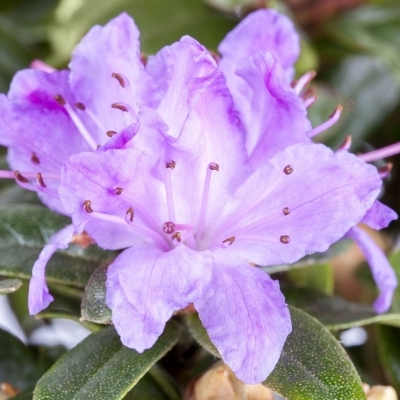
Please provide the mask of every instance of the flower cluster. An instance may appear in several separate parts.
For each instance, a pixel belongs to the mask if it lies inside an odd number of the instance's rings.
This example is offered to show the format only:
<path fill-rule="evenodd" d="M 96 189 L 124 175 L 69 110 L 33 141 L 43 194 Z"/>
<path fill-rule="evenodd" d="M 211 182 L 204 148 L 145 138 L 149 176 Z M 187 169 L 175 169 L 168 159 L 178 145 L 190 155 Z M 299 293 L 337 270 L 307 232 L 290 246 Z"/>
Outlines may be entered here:
<path fill-rule="evenodd" d="M 375 228 L 382 228 L 397 216 L 376 200 L 382 181 L 377 169 L 344 149 L 334 152 L 323 145 L 313 143 L 311 138 L 333 124 L 340 114 L 340 109 L 324 124 L 313 129 L 307 117 L 306 107 L 315 100 L 301 93 L 313 74 L 307 74 L 292 88 L 290 84 L 299 52 L 299 40 L 292 24 L 287 18 L 271 10 L 261 10 L 251 15 L 225 38 L 218 49 L 222 57 L 218 61 L 197 41 L 187 36 L 144 61 L 140 54 L 138 29 L 130 18 L 124 13 L 103 27 L 95 26 L 76 48 L 68 71 L 54 71 L 36 62 L 37 68 L 21 71 L 14 79 L 8 96 L 0 96 L 0 143 L 9 148 L 9 162 L 14 171 L 1 171 L 1 177 L 14 177 L 21 186 L 38 192 L 43 202 L 51 208 L 72 218 L 73 224 L 55 235 L 44 249 L 34 267 L 29 296 L 30 313 L 35 314 L 53 301 L 45 282 L 45 264 L 57 248 L 66 248 L 74 233 L 85 231 L 103 248 L 123 250 L 107 270 L 107 303 L 112 311 L 112 321 L 124 344 L 141 352 L 153 345 L 174 312 L 193 304 L 212 341 L 224 360 L 243 382 L 259 383 L 274 369 L 291 328 L 290 316 L 278 283 L 256 266 L 295 262 L 307 254 L 324 250 L 347 234 L 364 244 L 369 240 L 355 225 L 363 221 Z M 376 265 L 377 252 L 369 248 L 375 278 L 383 293 L 377 305 L 379 311 L 388 310 L 396 281 L 390 267 Z"/>

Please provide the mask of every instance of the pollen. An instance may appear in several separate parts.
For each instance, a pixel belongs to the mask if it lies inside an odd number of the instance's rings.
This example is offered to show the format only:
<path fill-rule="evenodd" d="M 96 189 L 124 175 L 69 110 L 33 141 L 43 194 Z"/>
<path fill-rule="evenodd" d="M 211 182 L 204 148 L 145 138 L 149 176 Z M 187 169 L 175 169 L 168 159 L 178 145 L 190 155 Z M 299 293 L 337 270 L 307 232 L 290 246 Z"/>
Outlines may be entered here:
<path fill-rule="evenodd" d="M 31 162 L 35 164 L 40 164 L 40 160 L 36 153 L 34 151 L 31 156 Z"/>
<path fill-rule="evenodd" d="M 232 236 L 224 240 L 223 241 L 222 243 L 225 244 L 226 242 L 228 246 L 232 245 L 235 241 L 235 236 Z"/>
<path fill-rule="evenodd" d="M 169 221 L 170 222 L 165 222 L 162 227 L 163 232 L 167 234 L 172 234 L 175 230 L 175 224 L 173 222 Z"/>
<path fill-rule="evenodd" d="M 93 211 L 93 209 L 91 207 L 91 201 L 89 200 L 85 200 L 83 203 L 84 208 L 87 213 L 92 213 Z"/>
<path fill-rule="evenodd" d="M 118 133 L 115 131 L 110 130 L 106 132 L 107 136 L 110 137 L 114 136 L 114 135 Z"/>
<path fill-rule="evenodd" d="M 219 165 L 216 163 L 213 162 L 209 164 L 209 169 L 215 171 L 219 171 Z"/>
<path fill-rule="evenodd" d="M 180 232 L 176 232 L 172 235 L 172 239 L 175 239 L 179 242 L 181 242 L 182 238 L 181 240 L 181 234 Z"/>
<path fill-rule="evenodd" d="M 286 208 L 282 208 L 284 209 L 282 210 L 284 215 L 286 216 L 290 214 L 290 209 L 288 207 L 284 207 Z"/>
<path fill-rule="evenodd" d="M 66 102 L 63 96 L 59 94 L 55 94 L 57 95 L 54 95 L 54 99 L 56 100 L 59 105 L 64 106 L 66 105 Z"/>
<path fill-rule="evenodd" d="M 45 184 L 42 176 L 41 173 L 37 173 L 36 177 L 37 179 L 38 184 L 42 187 L 46 187 L 46 184 Z"/>
<path fill-rule="evenodd" d="M 290 242 L 290 237 L 287 235 L 281 235 L 280 238 L 280 242 L 284 244 L 289 244 Z"/>
<path fill-rule="evenodd" d="M 124 79 L 121 74 L 116 73 L 112 73 L 111 76 L 117 80 L 122 88 L 125 88 L 125 83 Z"/>
<path fill-rule="evenodd" d="M 132 207 L 131 207 L 127 210 L 126 215 L 131 223 L 132 221 L 133 223 L 134 215 L 134 211 Z"/>
<path fill-rule="evenodd" d="M 114 193 L 117 195 L 121 195 L 123 191 L 123 188 L 121 187 L 117 187 L 116 189 L 115 187 Z"/>
<path fill-rule="evenodd" d="M 293 171 L 293 167 L 291 165 L 287 165 L 283 170 L 283 171 L 286 175 L 290 175 Z"/>
<path fill-rule="evenodd" d="M 85 111 L 86 110 L 86 106 L 81 102 L 77 102 L 75 105 L 75 107 L 82 111 Z"/>
<path fill-rule="evenodd" d="M 166 168 L 169 169 L 174 169 L 176 166 L 176 162 L 172 160 L 171 161 L 166 163 Z"/>

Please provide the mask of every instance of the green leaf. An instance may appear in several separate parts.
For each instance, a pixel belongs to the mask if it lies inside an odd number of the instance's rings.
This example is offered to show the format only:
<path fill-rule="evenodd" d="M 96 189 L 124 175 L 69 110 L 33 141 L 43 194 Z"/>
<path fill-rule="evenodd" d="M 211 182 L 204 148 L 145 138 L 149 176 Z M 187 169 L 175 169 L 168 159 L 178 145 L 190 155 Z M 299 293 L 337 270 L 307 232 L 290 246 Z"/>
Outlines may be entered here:
<path fill-rule="evenodd" d="M 3 279 L 5 280 L 0 280 L 0 295 L 3 295 L 15 292 L 17 290 L 23 285 L 22 281 L 18 279 Z"/>
<path fill-rule="evenodd" d="M 63 311 L 44 311 L 37 314 L 35 316 L 36 319 L 66 319 L 74 321 L 81 324 L 83 326 L 87 329 L 92 332 L 96 332 L 101 331 L 102 327 L 96 324 L 90 322 L 84 321 L 83 321 L 78 317 L 70 313 Z"/>
<path fill-rule="evenodd" d="M 30 278 L 32 266 L 46 243 L 52 235 L 71 222 L 68 218 L 54 213 L 44 207 L 37 205 L 18 204 L 13 206 L 0 206 L 0 275 L 25 279 Z M 114 252 L 103 251 L 96 246 L 90 246 L 86 249 L 76 245 L 70 245 L 68 250 L 58 252 L 51 258 L 46 270 L 46 277 L 49 282 L 60 283 L 80 287 L 84 287 L 93 271 L 103 262 L 112 260 L 115 256 Z"/>
<path fill-rule="evenodd" d="M 324 294 L 309 289 L 299 288 L 283 288 L 283 292 L 288 303 L 302 309 L 317 319 L 329 329 L 333 331 L 351 328 L 351 327 L 362 326 L 374 323 L 379 323 L 394 326 L 400 326 L 400 313 L 393 313 L 377 314 L 372 307 L 359 303 L 352 302 L 344 299 L 338 296 Z"/>
<path fill-rule="evenodd" d="M 91 335 L 81 343 L 62 357 L 40 380 L 35 388 L 34 395 L 35 400 L 53 399 L 62 400 L 97 400 L 101 398 L 112 400 L 122 399 L 127 393 L 140 379 L 179 339 L 181 332 L 181 326 L 175 321 L 169 321 L 163 333 L 152 348 L 140 354 L 122 345 L 120 339 L 113 326 L 107 327 L 96 333 Z"/>
<path fill-rule="evenodd" d="M 338 342 L 320 322 L 304 312 L 294 307 L 290 306 L 293 330 L 286 342 L 279 361 L 275 369 L 264 383 L 277 393 L 290 400 L 306 400 L 313 399 L 336 400 L 365 400 L 365 396 L 362 388 L 360 379 L 348 356 Z M 193 314 L 185 317 L 185 321 L 190 331 L 198 343 L 218 357 L 218 352 L 210 340 L 197 315 Z"/>
<path fill-rule="evenodd" d="M 107 266 L 102 266 L 96 269 L 90 278 L 84 293 L 81 305 L 82 320 L 90 321 L 101 324 L 111 324 L 111 311 L 106 304 L 106 285 L 105 287 Z"/>
<path fill-rule="evenodd" d="M 12 400 L 32 400 L 33 398 L 33 388 L 31 388 L 26 390 L 25 390 L 17 395 L 13 397 L 12 396 Z"/>
<path fill-rule="evenodd" d="M 305 268 L 289 270 L 287 273 L 288 278 L 297 286 L 304 287 L 317 290 L 328 294 L 333 292 L 334 286 L 334 279 L 332 267 L 329 263 L 319 264 L 310 266 Z"/>
<path fill-rule="evenodd" d="M 385 368 L 390 383 L 398 394 L 400 391 L 400 344 L 399 340 L 400 334 L 400 329 L 391 327 L 383 326 L 378 326 L 378 350 L 380 359 L 382 364 Z"/>
<path fill-rule="evenodd" d="M 103 24 L 124 11 L 128 12 L 135 20 L 141 31 L 141 49 L 146 53 L 155 53 L 162 47 L 180 39 L 184 35 L 191 35 L 208 48 L 215 49 L 224 36 L 235 26 L 235 20 L 229 19 L 220 13 L 208 7 L 200 0 L 176 0 L 172 1 L 166 0 L 116 0 L 109 2 L 98 0 L 77 0 L 73 2 L 69 0 L 62 0 L 55 14 L 55 24 L 51 27 L 50 36 L 54 53 L 54 60 L 58 63 L 65 63 L 70 57 L 72 49 L 92 25 L 99 23 Z"/>
<path fill-rule="evenodd" d="M 34 386 L 41 375 L 41 373 L 36 364 L 33 356 L 29 349 L 19 340 L 6 331 L 0 329 L 0 382 L 5 382 L 9 383 L 16 388 L 20 390 L 26 389 Z"/>

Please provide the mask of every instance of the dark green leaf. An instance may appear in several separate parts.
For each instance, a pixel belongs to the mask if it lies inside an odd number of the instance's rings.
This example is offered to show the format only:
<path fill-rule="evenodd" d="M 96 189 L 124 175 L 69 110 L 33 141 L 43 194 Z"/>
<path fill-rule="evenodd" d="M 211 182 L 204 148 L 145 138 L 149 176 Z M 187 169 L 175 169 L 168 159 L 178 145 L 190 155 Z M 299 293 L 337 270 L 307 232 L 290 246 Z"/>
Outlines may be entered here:
<path fill-rule="evenodd" d="M 387 372 L 390 383 L 399 394 L 400 392 L 400 344 L 399 340 L 400 334 L 400 329 L 392 327 L 382 326 L 378 326 L 378 348 L 379 354 L 382 364 Z"/>
<path fill-rule="evenodd" d="M 107 324 L 111 323 L 111 311 L 106 304 L 106 286 L 105 288 L 107 266 L 102 266 L 95 270 L 90 278 L 85 290 L 81 306 L 82 321 L 83 320 L 89 321 L 101 324 Z"/>
<path fill-rule="evenodd" d="M 0 206 L 0 275 L 26 279 L 30 278 L 32 267 L 42 249 L 51 236 L 71 222 L 68 218 L 54 213 L 40 205 L 18 205 Z M 78 287 L 84 287 L 93 271 L 105 260 L 109 260 L 115 257 L 115 253 L 103 251 L 96 246 L 89 246 L 86 250 L 77 245 L 70 245 L 69 250 L 57 252 L 51 259 L 46 270 L 46 276 L 49 282 L 61 283 Z"/>
<path fill-rule="evenodd" d="M 5 280 L 0 280 L 0 295 L 2 295 L 12 293 L 19 289 L 22 285 L 23 284 L 21 280 L 17 279 L 3 279 Z"/>
<path fill-rule="evenodd" d="M 99 332 L 91 335 L 81 343 L 62 357 L 40 380 L 35 389 L 34 400 L 54 399 L 61 400 L 97 400 L 101 398 L 112 400 L 122 399 L 127 393 L 140 379 L 178 340 L 181 332 L 179 324 L 171 320 L 154 346 L 141 354 L 122 345 L 118 335 L 112 326 L 103 329 Z"/>
<path fill-rule="evenodd" d="M 101 326 L 90 322 L 84 321 L 83 321 L 78 317 L 77 316 L 70 313 L 68 313 L 64 311 L 50 311 L 52 310 L 48 311 L 40 312 L 39 314 L 35 315 L 35 318 L 40 319 L 68 319 L 79 323 L 85 327 L 87 329 L 92 332 L 97 332 L 103 328 Z"/>
<path fill-rule="evenodd" d="M 26 389 L 34 386 L 41 375 L 41 371 L 37 367 L 35 363 L 34 358 L 29 349 L 19 340 L 7 332 L 0 329 L 0 382 L 5 382 L 9 383 L 16 388 L 20 390 Z"/>
<path fill-rule="evenodd" d="M 327 400 L 364 400 L 365 398 L 360 379 L 349 358 L 341 346 L 325 327 L 315 319 L 297 308 L 290 306 L 293 329 L 286 342 L 280 359 L 275 369 L 264 384 L 287 399 L 296 400 L 322 399 Z M 217 357 L 217 352 L 196 314 L 186 316 L 186 323 L 197 342 Z"/>
<path fill-rule="evenodd" d="M 12 400 L 32 400 L 33 398 L 33 386 L 32 388 L 25 390 L 17 395 L 13 397 L 12 396 Z"/>
<path fill-rule="evenodd" d="M 400 326 L 400 313 L 394 313 L 376 314 L 372 307 L 362 304 L 348 301 L 338 296 L 329 296 L 309 289 L 299 288 L 283 289 L 286 301 L 290 304 L 302 309 L 316 318 L 330 330 L 337 330 L 346 329 L 357 326 L 362 326 L 374 323 L 380 323 L 395 326 Z"/>

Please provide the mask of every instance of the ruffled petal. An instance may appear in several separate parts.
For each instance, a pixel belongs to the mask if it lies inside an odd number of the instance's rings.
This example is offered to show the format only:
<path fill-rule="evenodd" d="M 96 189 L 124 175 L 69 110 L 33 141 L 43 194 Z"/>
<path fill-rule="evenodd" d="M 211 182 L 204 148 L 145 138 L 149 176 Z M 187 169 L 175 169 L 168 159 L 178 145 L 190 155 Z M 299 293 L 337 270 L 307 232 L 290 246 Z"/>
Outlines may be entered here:
<path fill-rule="evenodd" d="M 391 221 L 396 220 L 398 217 L 396 213 L 390 208 L 380 202 L 380 201 L 376 200 L 371 208 L 367 212 L 361 222 L 369 226 L 374 229 L 379 230 L 385 228 L 389 225 Z"/>
<path fill-rule="evenodd" d="M 380 292 L 380 294 L 374 302 L 374 308 L 377 313 L 384 313 L 390 309 L 394 292 L 398 284 L 396 275 L 385 254 L 368 234 L 360 228 L 355 226 L 345 236 L 354 240 L 362 251 L 371 269 L 372 274 L 376 284 Z"/>
<path fill-rule="evenodd" d="M 167 252 L 153 245 L 142 245 L 126 250 L 108 267 L 107 278 L 107 305 L 112 309 L 112 321 L 124 344 L 141 352 L 151 347 L 163 331 L 165 324 L 174 312 L 183 308 L 202 297 L 203 293 L 211 278 L 213 259 L 210 252 L 200 252 L 192 250 L 183 245 L 177 246 L 174 250 Z"/>
<path fill-rule="evenodd" d="M 298 144 L 290 147 L 279 153 L 264 167 L 256 171 L 239 189 L 235 195 L 236 200 L 228 203 L 219 220 L 215 222 L 216 232 L 209 234 L 209 240 L 220 245 L 226 238 L 235 237 L 235 241 L 228 248 L 220 251 L 236 252 L 238 259 L 260 265 L 269 265 L 294 262 L 309 253 L 325 251 L 331 244 L 343 237 L 350 228 L 360 222 L 379 194 L 381 181 L 375 167 L 367 164 L 348 152 L 334 153 L 328 148 L 322 145 L 308 145 Z M 207 246 L 213 246 L 211 241 Z"/>
<path fill-rule="evenodd" d="M 119 132 L 134 121 L 134 117 L 128 113 L 112 108 L 111 104 L 118 102 L 125 102 L 137 112 L 136 105 L 140 103 L 152 105 L 155 92 L 155 86 L 146 71 L 140 57 L 139 32 L 133 21 L 127 14 L 123 13 L 109 22 L 103 27 L 97 25 L 93 27 L 77 46 L 74 51 L 69 65 L 71 70 L 70 79 L 70 86 L 78 101 L 83 103 L 98 119 L 104 127 L 104 132 L 97 126 L 98 143 L 103 143 L 106 131 L 111 130 Z M 112 74 L 118 74 L 124 81 L 124 88 L 120 83 Z"/>
<path fill-rule="evenodd" d="M 216 62 L 205 48 L 195 40 L 188 36 L 184 36 L 181 40 L 171 45 L 165 47 L 154 56 L 150 57 L 147 64 L 147 70 L 157 84 L 160 89 L 160 102 L 157 109 L 164 121 L 169 127 L 169 135 L 176 138 L 180 132 L 193 102 L 196 98 L 196 95 L 201 93 L 207 86 L 207 82 L 203 80 L 217 69 Z"/>
<path fill-rule="evenodd" d="M 213 272 L 213 279 L 205 295 L 194 304 L 201 320 L 209 335 L 211 340 L 217 348 L 224 361 L 235 373 L 237 377 L 247 383 L 254 384 L 261 382 L 272 372 L 280 356 L 284 344 L 288 335 L 291 331 L 291 323 L 289 311 L 279 287 L 279 283 L 273 280 L 263 271 L 247 265 L 240 265 L 237 261 L 234 266 L 222 257 L 217 257 Z"/>
<path fill-rule="evenodd" d="M 238 63 L 242 60 L 251 56 L 259 52 L 269 52 L 273 54 L 285 71 L 289 80 L 293 79 L 294 75 L 294 65 L 300 53 L 300 39 L 291 20 L 285 16 L 271 9 L 264 9 L 251 13 L 229 33 L 220 44 L 218 49 L 222 56 L 220 66 L 227 78 L 229 87 L 234 84 L 234 72 Z"/>
<path fill-rule="evenodd" d="M 58 249 L 66 249 L 75 231 L 73 226 L 69 225 L 51 237 L 49 241 L 40 254 L 38 259 L 33 266 L 32 275 L 29 286 L 29 296 L 28 301 L 29 311 L 31 315 L 35 315 L 48 306 L 53 301 L 53 297 L 49 293 L 45 278 L 45 268 L 49 260 Z"/>
<path fill-rule="evenodd" d="M 269 53 L 258 53 L 250 58 L 242 61 L 236 71 L 238 76 L 237 93 L 233 92 L 235 102 L 246 127 L 246 147 L 249 154 L 251 163 L 255 169 L 280 151 L 291 145 L 298 143 L 310 143 L 311 141 L 306 134 L 312 127 L 307 117 L 307 113 L 303 103 L 291 87 L 281 67 L 273 55 Z"/>

